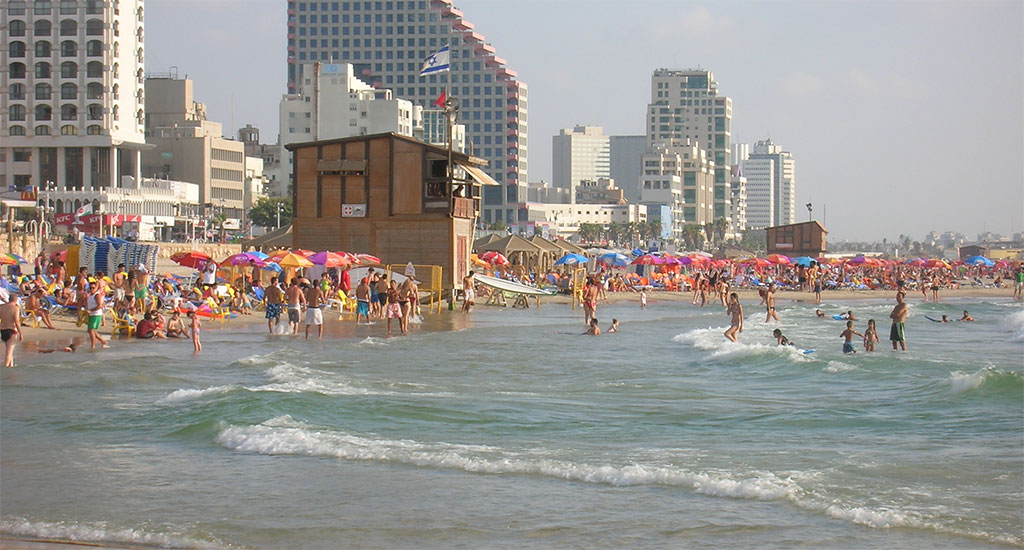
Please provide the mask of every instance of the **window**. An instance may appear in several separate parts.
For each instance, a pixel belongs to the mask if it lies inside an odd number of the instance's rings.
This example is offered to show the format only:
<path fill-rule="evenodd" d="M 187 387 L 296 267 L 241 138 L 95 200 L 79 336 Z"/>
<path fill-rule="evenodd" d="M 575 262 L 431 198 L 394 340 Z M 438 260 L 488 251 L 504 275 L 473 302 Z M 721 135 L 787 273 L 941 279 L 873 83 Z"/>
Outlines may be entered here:
<path fill-rule="evenodd" d="M 91 125 L 87 127 L 87 134 L 90 135 L 99 135 L 103 132 L 101 126 L 97 125 Z"/>
<path fill-rule="evenodd" d="M 60 0 L 60 4 L 59 13 L 62 15 L 71 15 L 76 14 L 77 10 L 77 0 Z"/>
<path fill-rule="evenodd" d="M 76 36 L 78 31 L 78 25 L 76 21 L 71 19 L 67 19 L 60 22 L 60 36 Z"/>
<path fill-rule="evenodd" d="M 94 61 L 87 64 L 87 77 L 92 78 L 102 78 L 103 74 L 103 65 L 99 62 Z"/>
<path fill-rule="evenodd" d="M 112 119 L 115 121 L 119 120 L 119 107 L 115 104 L 112 109 Z"/>
<path fill-rule="evenodd" d="M 119 22 L 115 20 L 112 27 L 114 37 L 115 36 L 119 36 Z"/>
<path fill-rule="evenodd" d="M 50 85 L 45 83 L 41 83 L 36 85 L 35 90 L 35 99 L 40 100 L 49 100 L 52 95 L 52 89 Z"/>
<path fill-rule="evenodd" d="M 52 47 L 50 41 L 39 41 L 35 43 L 35 57 L 50 57 L 52 54 Z"/>
<path fill-rule="evenodd" d="M 111 94 L 113 99 L 119 99 L 119 86 L 118 84 L 114 84 L 111 89 Z"/>
<path fill-rule="evenodd" d="M 50 135 L 51 131 L 49 126 L 40 125 L 35 127 L 35 134 L 40 136 L 45 135 Z"/>
<path fill-rule="evenodd" d="M 63 105 L 61 108 L 61 120 L 68 121 L 72 121 L 77 120 L 77 106 L 73 105 Z"/>
<path fill-rule="evenodd" d="M 46 62 L 38 62 L 35 66 L 35 78 L 50 78 L 51 76 L 50 64 Z"/>
<path fill-rule="evenodd" d="M 102 99 L 103 95 L 103 86 L 98 83 L 92 82 L 87 85 L 87 99 Z"/>
<path fill-rule="evenodd" d="M 52 108 L 48 105 L 37 105 L 34 112 L 36 121 L 47 121 L 51 120 L 52 116 Z"/>
<path fill-rule="evenodd" d="M 86 14 L 102 14 L 103 0 L 87 0 L 86 5 Z"/>
<path fill-rule="evenodd" d="M 92 104 L 87 107 L 87 120 L 102 120 L 103 110 L 102 106 L 97 104 Z"/>
<path fill-rule="evenodd" d="M 21 100 L 25 99 L 26 89 L 24 85 L 19 83 L 12 83 L 8 89 L 9 99 L 14 100 Z"/>
<path fill-rule="evenodd" d="M 33 31 L 33 35 L 39 37 L 41 36 L 48 37 L 52 35 L 52 24 L 47 20 L 39 20 L 34 23 Z"/>
<path fill-rule="evenodd" d="M 25 4 L 24 0 L 10 0 L 8 7 L 8 15 L 25 15 Z"/>
<path fill-rule="evenodd" d="M 61 135 L 78 135 L 77 127 L 74 125 L 63 125 L 61 128 Z"/>
<path fill-rule="evenodd" d="M 15 148 L 13 152 L 13 162 L 30 162 L 32 158 L 32 150 L 25 148 Z"/>
<path fill-rule="evenodd" d="M 98 19 L 91 19 L 86 22 L 86 36 L 103 36 L 103 22 Z"/>
<path fill-rule="evenodd" d="M 8 29 L 9 36 L 13 37 L 18 36 L 26 36 L 26 26 L 24 21 L 15 20 L 10 22 Z"/>
<path fill-rule="evenodd" d="M 14 136 L 25 136 L 25 128 L 22 126 L 11 126 L 9 129 L 9 135 Z"/>
<path fill-rule="evenodd" d="M 25 57 L 26 47 L 24 42 L 18 41 L 12 41 L 9 45 L 9 57 Z"/>
<path fill-rule="evenodd" d="M 102 42 L 97 40 L 93 40 L 86 43 L 86 56 L 102 56 Z"/>
<path fill-rule="evenodd" d="M 68 61 L 61 64 L 61 78 L 76 78 L 78 71 L 78 67 L 77 63 Z"/>
<path fill-rule="evenodd" d="M 25 106 L 21 105 L 12 105 L 9 109 L 9 119 L 12 121 L 24 121 L 26 116 Z"/>
<path fill-rule="evenodd" d="M 61 99 L 68 100 L 73 100 L 77 99 L 78 92 L 78 88 L 76 84 L 70 83 L 66 83 L 61 86 Z"/>
<path fill-rule="evenodd" d="M 77 43 L 74 41 L 69 40 L 61 42 L 61 57 L 77 57 Z"/>
<path fill-rule="evenodd" d="M 13 79 L 21 79 L 25 78 L 26 74 L 26 67 L 24 63 L 17 62 L 9 64 L 9 77 Z"/>
<path fill-rule="evenodd" d="M 140 108 L 137 112 L 137 123 L 141 125 L 145 123 L 145 119 L 144 110 Z"/>
<path fill-rule="evenodd" d="M 52 10 L 52 3 L 48 0 L 35 0 L 34 5 L 34 15 L 47 15 L 51 14 Z"/>
<path fill-rule="evenodd" d="M 111 74 L 114 79 L 120 78 L 119 77 L 119 64 L 115 62 L 112 66 L 111 70 Z"/>

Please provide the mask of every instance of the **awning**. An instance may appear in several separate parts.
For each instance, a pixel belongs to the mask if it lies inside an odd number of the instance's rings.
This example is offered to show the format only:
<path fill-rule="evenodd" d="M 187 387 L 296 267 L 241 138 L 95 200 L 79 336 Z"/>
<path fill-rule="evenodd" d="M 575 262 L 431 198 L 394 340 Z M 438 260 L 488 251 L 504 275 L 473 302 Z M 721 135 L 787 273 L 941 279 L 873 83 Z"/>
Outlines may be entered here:
<path fill-rule="evenodd" d="M 8 199 L 4 199 L 1 201 L 4 207 L 5 206 L 9 208 L 33 208 L 37 207 L 37 202 L 32 200 Z"/>
<path fill-rule="evenodd" d="M 492 185 L 496 186 L 501 185 L 479 168 L 468 164 L 456 163 L 460 166 L 465 169 L 468 174 L 481 185 Z"/>

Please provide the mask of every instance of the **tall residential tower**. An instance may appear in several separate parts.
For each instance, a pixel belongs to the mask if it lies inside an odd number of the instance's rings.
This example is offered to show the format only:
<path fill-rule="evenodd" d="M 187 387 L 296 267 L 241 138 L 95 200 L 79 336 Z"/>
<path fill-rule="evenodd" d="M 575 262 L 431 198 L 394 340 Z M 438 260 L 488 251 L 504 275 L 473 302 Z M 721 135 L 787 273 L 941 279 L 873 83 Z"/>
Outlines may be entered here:
<path fill-rule="evenodd" d="M 0 17 L 5 48 L 0 76 L 0 139 L 3 155 L 0 164 L 0 186 L 24 189 L 29 186 L 84 190 L 119 186 L 124 175 L 139 181 L 139 156 L 145 142 L 144 10 L 142 0 L 76 0 L 42 1 L 6 0 L 0 3 Z"/>
<path fill-rule="evenodd" d="M 449 0 L 323 1 L 287 0 L 288 93 L 297 93 L 303 81 L 303 65 L 314 61 L 352 63 L 355 68 L 355 75 L 375 88 L 391 88 L 396 96 L 428 109 L 448 85 L 448 96 L 458 99 L 460 106 L 457 122 L 465 124 L 468 152 L 488 161 L 487 172 L 504 187 L 486 187 L 481 215 L 484 222 L 502 221 L 509 225 L 518 221 L 519 186 L 527 183 L 527 87 L 485 39 Z M 423 60 L 446 45 L 450 48 L 451 72 L 420 76 Z"/>

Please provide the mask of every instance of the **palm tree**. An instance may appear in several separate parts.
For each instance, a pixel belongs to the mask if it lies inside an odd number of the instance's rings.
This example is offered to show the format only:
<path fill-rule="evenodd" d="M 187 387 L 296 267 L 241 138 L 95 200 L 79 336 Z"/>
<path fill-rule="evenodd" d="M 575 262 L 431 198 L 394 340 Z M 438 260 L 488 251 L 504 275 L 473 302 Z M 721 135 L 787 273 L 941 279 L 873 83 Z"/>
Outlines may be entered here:
<path fill-rule="evenodd" d="M 615 241 L 617 244 L 620 237 L 623 232 L 623 228 L 619 223 L 615 222 L 611 222 L 607 227 L 607 235 L 609 241 Z"/>
<path fill-rule="evenodd" d="M 725 235 L 729 228 L 729 222 L 723 216 L 713 221 L 713 230 L 715 237 L 715 242 L 721 244 L 725 239 Z"/>
<path fill-rule="evenodd" d="M 587 242 L 591 242 L 595 240 L 600 236 L 601 228 L 599 225 L 590 223 L 581 223 L 579 226 L 578 233 L 582 241 Z"/>
<path fill-rule="evenodd" d="M 696 224 L 685 224 L 682 230 L 682 238 L 687 247 L 687 248 L 694 249 L 698 248 L 701 241 L 702 233 L 702 229 L 700 225 Z"/>

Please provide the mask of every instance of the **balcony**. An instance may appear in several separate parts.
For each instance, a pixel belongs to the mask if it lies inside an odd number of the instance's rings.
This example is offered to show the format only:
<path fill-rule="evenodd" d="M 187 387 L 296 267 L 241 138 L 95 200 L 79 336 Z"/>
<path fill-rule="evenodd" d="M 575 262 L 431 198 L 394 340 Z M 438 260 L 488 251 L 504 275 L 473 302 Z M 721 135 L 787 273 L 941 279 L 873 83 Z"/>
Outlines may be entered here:
<path fill-rule="evenodd" d="M 472 23 L 463 19 L 458 19 L 454 21 L 453 20 L 452 25 L 453 29 L 457 31 L 468 31 L 474 29 L 475 27 Z"/>
<path fill-rule="evenodd" d="M 519 86 L 516 86 L 514 90 L 510 91 L 505 97 L 509 98 L 507 99 L 512 99 L 519 100 Z"/>
<path fill-rule="evenodd" d="M 477 53 L 483 52 L 488 54 L 492 54 L 496 52 L 496 49 L 492 45 L 485 43 L 478 43 L 474 46 Z"/>
<path fill-rule="evenodd" d="M 482 34 L 474 31 L 468 32 L 463 32 L 463 39 L 468 42 L 476 41 L 479 42 L 484 42 L 486 37 Z"/>
<path fill-rule="evenodd" d="M 446 5 L 441 12 L 442 16 L 446 16 L 463 17 L 463 13 L 452 5 Z"/>
<path fill-rule="evenodd" d="M 517 153 L 511 153 L 507 155 L 506 160 L 509 162 L 518 162 L 518 158 L 519 158 Z"/>
<path fill-rule="evenodd" d="M 469 198 L 455 197 L 452 204 L 452 216 L 458 218 L 469 218 L 471 219 L 477 217 L 476 199 Z"/>
<path fill-rule="evenodd" d="M 497 70 L 498 77 L 514 78 L 518 76 L 517 72 L 506 67 L 502 67 Z"/>
<path fill-rule="evenodd" d="M 517 137 L 518 135 L 518 128 L 508 128 L 506 134 L 507 136 L 512 137 Z"/>

